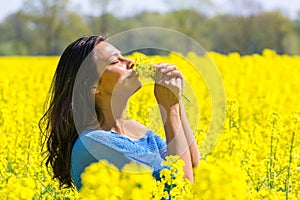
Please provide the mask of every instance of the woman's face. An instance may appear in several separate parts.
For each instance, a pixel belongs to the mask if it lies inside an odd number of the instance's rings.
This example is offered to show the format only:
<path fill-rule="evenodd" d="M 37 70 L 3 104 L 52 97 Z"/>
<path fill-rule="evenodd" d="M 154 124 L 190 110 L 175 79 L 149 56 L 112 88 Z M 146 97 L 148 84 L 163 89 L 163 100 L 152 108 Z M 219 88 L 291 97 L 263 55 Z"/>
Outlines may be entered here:
<path fill-rule="evenodd" d="M 96 61 L 98 65 L 103 65 L 99 67 L 104 67 L 103 73 L 101 74 L 100 79 L 98 86 L 101 92 L 107 93 L 111 95 L 131 95 L 141 87 L 141 83 L 138 79 L 138 74 L 132 69 L 134 65 L 134 61 L 123 57 L 120 51 L 110 44 L 106 42 L 100 42 L 95 48 Z"/>

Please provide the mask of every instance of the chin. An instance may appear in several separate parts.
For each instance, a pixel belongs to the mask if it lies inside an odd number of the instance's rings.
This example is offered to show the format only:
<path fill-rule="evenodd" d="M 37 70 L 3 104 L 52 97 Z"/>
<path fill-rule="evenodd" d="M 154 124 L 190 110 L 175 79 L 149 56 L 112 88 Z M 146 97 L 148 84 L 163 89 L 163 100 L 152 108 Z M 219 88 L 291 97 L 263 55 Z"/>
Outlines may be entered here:
<path fill-rule="evenodd" d="M 140 90 L 140 89 L 142 86 L 142 84 L 140 83 L 137 88 L 136 88 L 132 94 L 133 94 L 139 90 Z"/>
<path fill-rule="evenodd" d="M 142 84 L 138 79 L 134 79 L 136 80 L 126 81 L 126 83 L 118 86 L 114 89 L 113 94 L 116 95 L 126 96 L 129 97 L 139 90 L 142 86 Z"/>
<path fill-rule="evenodd" d="M 131 93 L 131 95 L 132 95 L 138 91 L 142 86 L 142 84 L 138 79 L 138 81 L 134 83 L 130 89 Z"/>

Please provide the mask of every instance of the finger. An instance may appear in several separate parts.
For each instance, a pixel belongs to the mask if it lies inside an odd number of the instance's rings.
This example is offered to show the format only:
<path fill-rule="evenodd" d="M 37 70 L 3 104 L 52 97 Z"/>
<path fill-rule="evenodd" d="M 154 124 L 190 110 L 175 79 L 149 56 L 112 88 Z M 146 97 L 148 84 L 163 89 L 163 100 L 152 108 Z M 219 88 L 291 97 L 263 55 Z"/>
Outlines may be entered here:
<path fill-rule="evenodd" d="M 171 84 L 171 80 L 169 79 L 165 79 L 167 80 L 164 80 L 165 85 L 167 85 L 167 86 Z"/>
<path fill-rule="evenodd" d="M 183 80 L 180 78 L 176 78 L 176 83 L 177 87 L 179 87 L 182 91 L 183 85 Z"/>
<path fill-rule="evenodd" d="M 163 78 L 163 74 L 158 72 L 156 72 L 155 75 L 155 82 L 161 82 Z"/>
<path fill-rule="evenodd" d="M 165 75 L 166 74 L 160 73 L 162 72 L 157 72 L 155 77 L 155 81 L 158 83 L 164 84 L 166 80 L 170 80 L 170 77 Z"/>
<path fill-rule="evenodd" d="M 160 70 L 156 70 L 156 74 L 160 76 L 158 77 L 161 77 L 167 73 L 176 69 L 176 66 L 174 65 L 168 65 L 168 63 L 164 63 L 160 65 L 156 65 L 158 66 L 156 68 Z"/>
<path fill-rule="evenodd" d="M 172 71 L 176 70 L 176 65 L 170 65 L 168 66 L 160 69 L 160 71 L 163 73 L 168 73 Z"/>
<path fill-rule="evenodd" d="M 174 94 L 178 97 L 181 93 L 181 89 L 180 82 L 177 81 L 177 78 L 172 78 L 170 81 L 171 85 L 173 86 L 173 90 Z"/>
<path fill-rule="evenodd" d="M 177 83 L 176 78 L 174 78 L 170 79 L 170 81 L 171 85 L 176 86 L 177 86 Z"/>
<path fill-rule="evenodd" d="M 167 67 L 169 64 L 165 62 L 163 63 L 161 63 L 153 65 L 154 68 L 159 69 Z"/>
<path fill-rule="evenodd" d="M 171 71 L 165 74 L 168 76 L 173 77 L 177 77 L 183 79 L 183 77 L 182 73 L 178 70 L 175 70 Z"/>

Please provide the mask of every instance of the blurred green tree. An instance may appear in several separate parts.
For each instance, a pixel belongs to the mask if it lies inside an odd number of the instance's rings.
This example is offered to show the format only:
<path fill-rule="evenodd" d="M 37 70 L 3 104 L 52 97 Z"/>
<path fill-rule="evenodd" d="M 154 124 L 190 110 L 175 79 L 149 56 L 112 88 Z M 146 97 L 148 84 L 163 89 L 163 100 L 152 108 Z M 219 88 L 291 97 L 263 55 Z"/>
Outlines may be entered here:
<path fill-rule="evenodd" d="M 286 53 L 287 48 L 285 45 L 285 41 L 288 36 L 292 33 L 292 27 L 291 20 L 280 13 L 276 11 L 274 12 L 268 12 L 262 13 L 258 15 L 255 17 L 254 26 L 254 35 L 253 33 L 254 39 L 253 38 L 254 45 L 253 49 L 260 49 L 269 48 L 273 49 L 279 53 L 281 54 Z"/>
<path fill-rule="evenodd" d="M 26 15 L 28 20 L 29 20 L 34 24 L 36 31 L 38 31 L 41 36 L 43 43 L 43 48 L 40 50 L 42 54 L 48 54 L 52 55 L 56 54 L 60 51 L 59 47 L 60 37 L 64 26 L 63 22 L 67 15 L 67 6 L 68 0 L 26 0 L 22 9 L 22 12 Z"/>

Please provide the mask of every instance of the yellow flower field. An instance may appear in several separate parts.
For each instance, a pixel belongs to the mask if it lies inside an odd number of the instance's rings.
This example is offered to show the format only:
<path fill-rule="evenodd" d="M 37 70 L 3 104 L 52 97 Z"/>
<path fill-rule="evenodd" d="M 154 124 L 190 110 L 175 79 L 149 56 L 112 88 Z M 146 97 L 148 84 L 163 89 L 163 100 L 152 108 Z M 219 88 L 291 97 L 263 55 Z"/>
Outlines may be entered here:
<path fill-rule="evenodd" d="M 225 56 L 211 51 L 208 56 L 215 62 L 221 75 L 226 93 L 226 115 L 224 127 L 213 150 L 201 158 L 200 166 L 195 169 L 195 180 L 194 185 L 183 179 L 181 167 L 183 163 L 176 157 L 169 157 L 164 164 L 171 167 L 161 172 L 162 181 L 154 181 L 149 170 L 134 164 L 127 165 L 121 173 L 105 161 L 91 165 L 82 176 L 83 180 L 83 187 L 80 192 L 58 188 L 58 184 L 48 173 L 41 154 L 41 138 L 37 124 L 43 112 L 43 106 L 59 57 L 0 57 L 0 199 L 135 199 L 159 199 L 163 197 L 173 199 L 299 199 L 300 195 L 300 87 L 300 57 L 294 56 L 278 55 L 271 50 L 264 50 L 263 55 L 240 56 L 237 52 Z M 211 94 L 201 76 L 191 70 L 190 64 L 174 54 L 164 57 L 150 57 L 155 63 L 164 61 L 176 64 L 184 74 L 186 85 L 183 92 L 191 101 L 184 100 L 188 117 L 200 148 L 203 145 L 211 118 Z M 139 121 L 163 136 L 163 132 L 153 94 L 153 84 L 145 81 L 142 89 L 131 98 L 128 107 L 128 117 Z M 205 65 L 203 58 L 192 53 L 186 56 L 200 65 Z M 135 60 L 141 55 L 135 54 L 131 56 Z"/>

